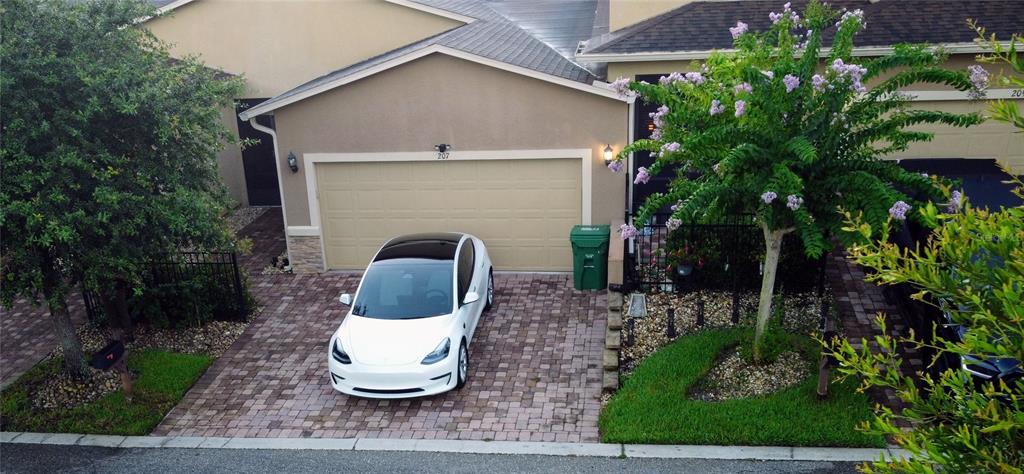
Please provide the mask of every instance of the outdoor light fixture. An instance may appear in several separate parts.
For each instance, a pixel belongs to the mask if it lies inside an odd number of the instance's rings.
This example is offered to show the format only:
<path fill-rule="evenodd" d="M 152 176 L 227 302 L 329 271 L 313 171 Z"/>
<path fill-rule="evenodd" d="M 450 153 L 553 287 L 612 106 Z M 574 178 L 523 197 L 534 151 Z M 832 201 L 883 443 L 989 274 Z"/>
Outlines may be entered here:
<path fill-rule="evenodd" d="M 614 157 L 614 155 L 612 147 L 611 147 L 609 143 L 603 150 L 603 156 L 606 163 L 612 161 Z"/>
<path fill-rule="evenodd" d="M 448 158 L 450 150 L 454 147 L 449 144 L 442 143 L 434 146 L 438 153 L 437 158 L 439 160 L 444 160 Z"/>
<path fill-rule="evenodd" d="M 297 159 L 293 152 L 289 152 L 287 158 L 287 162 L 290 169 L 294 173 L 298 171 L 298 164 Z"/>

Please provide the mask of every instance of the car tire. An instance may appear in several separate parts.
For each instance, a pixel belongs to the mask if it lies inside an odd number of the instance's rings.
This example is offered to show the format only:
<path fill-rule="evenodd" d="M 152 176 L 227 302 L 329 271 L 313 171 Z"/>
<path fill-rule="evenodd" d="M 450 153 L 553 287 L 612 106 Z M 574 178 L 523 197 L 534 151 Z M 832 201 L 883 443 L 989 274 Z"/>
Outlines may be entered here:
<path fill-rule="evenodd" d="M 485 296 L 485 302 L 484 311 L 490 310 L 493 305 L 494 295 L 493 269 L 489 271 L 489 272 Z"/>
<path fill-rule="evenodd" d="M 463 388 L 466 384 L 468 376 L 469 359 L 468 350 L 464 339 L 460 345 L 456 370 L 456 378 L 457 382 L 455 388 L 457 390 Z"/>

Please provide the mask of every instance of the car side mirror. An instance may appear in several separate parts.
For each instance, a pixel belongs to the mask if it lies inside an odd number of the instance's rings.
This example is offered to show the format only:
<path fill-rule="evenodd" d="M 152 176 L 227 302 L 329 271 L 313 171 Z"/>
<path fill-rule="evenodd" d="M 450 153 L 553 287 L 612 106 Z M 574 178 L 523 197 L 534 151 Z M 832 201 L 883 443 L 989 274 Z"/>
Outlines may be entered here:
<path fill-rule="evenodd" d="M 347 293 L 343 293 L 345 294 L 341 294 L 339 298 L 339 302 L 344 305 L 349 306 L 352 304 L 352 296 Z"/>
<path fill-rule="evenodd" d="M 463 304 L 468 304 L 473 303 L 479 300 L 480 298 L 479 294 L 475 292 L 467 292 L 463 300 Z"/>

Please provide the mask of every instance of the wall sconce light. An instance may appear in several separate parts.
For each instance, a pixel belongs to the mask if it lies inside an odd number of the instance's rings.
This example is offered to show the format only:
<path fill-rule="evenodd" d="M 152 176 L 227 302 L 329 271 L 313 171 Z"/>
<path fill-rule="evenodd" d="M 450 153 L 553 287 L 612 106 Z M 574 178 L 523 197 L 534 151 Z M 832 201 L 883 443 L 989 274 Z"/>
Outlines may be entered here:
<path fill-rule="evenodd" d="M 444 160 L 448 158 L 450 151 L 453 147 L 453 146 L 449 144 L 442 143 L 434 146 L 435 150 L 438 152 L 437 159 L 440 160 Z"/>
<path fill-rule="evenodd" d="M 290 169 L 293 173 L 298 172 L 298 166 L 297 159 L 293 152 L 289 152 L 287 158 L 287 162 Z"/>
<path fill-rule="evenodd" d="M 607 163 L 611 162 L 614 158 L 614 153 L 612 148 L 609 143 L 603 150 L 603 156 L 606 163 Z"/>

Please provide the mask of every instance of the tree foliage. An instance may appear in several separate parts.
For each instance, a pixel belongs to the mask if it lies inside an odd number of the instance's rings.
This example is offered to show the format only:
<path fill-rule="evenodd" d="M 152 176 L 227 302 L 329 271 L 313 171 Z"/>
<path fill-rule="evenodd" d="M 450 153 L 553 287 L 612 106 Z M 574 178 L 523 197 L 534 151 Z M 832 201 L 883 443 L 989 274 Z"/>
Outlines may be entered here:
<path fill-rule="evenodd" d="M 910 99 L 898 90 L 914 83 L 932 83 L 963 91 L 975 89 L 967 72 L 943 69 L 944 56 L 921 46 L 899 45 L 892 54 L 856 64 L 852 56 L 854 37 L 865 26 L 860 11 L 840 13 L 812 0 L 801 17 L 786 5 L 782 13 L 771 13 L 774 25 L 764 33 L 749 32 L 741 22 L 733 30 L 736 52 L 714 54 L 690 73 L 665 76 L 656 84 L 628 82 L 628 89 L 645 101 L 663 106 L 654 115 L 656 128 L 652 139 L 634 141 L 618 155 L 621 161 L 631 153 L 653 153 L 657 158 L 650 170 L 638 169 L 637 184 L 642 186 L 648 176 L 674 169 L 677 174 L 666 193 L 651 194 L 633 221 L 641 223 L 660 210 L 672 205 L 673 217 L 685 221 L 709 220 L 726 213 L 753 213 L 765 232 L 766 252 L 758 326 L 762 329 L 769 315 L 779 243 L 786 233 L 797 233 L 808 256 L 817 257 L 830 250 L 832 236 L 844 237 L 839 207 L 860 212 L 867 222 L 879 227 L 899 200 L 918 208 L 923 200 L 943 198 L 936 179 L 908 172 L 881 157 L 907 149 L 912 143 L 932 139 L 932 134 L 912 129 L 915 125 L 935 123 L 964 127 L 982 122 L 982 115 L 913 110 Z M 822 43 L 826 30 L 833 38 L 827 50 Z M 623 237 L 631 236 L 635 229 L 626 226 Z M 825 69 L 819 72 L 820 58 L 825 57 Z M 625 89 L 627 82 L 620 80 L 615 85 Z M 865 83 L 875 81 L 870 92 Z"/>
<path fill-rule="evenodd" d="M 186 246 L 198 249 L 230 245 L 230 237 L 220 217 L 226 206 L 226 194 L 218 176 L 216 155 L 232 137 L 221 121 L 221 112 L 241 92 L 242 81 L 205 67 L 195 58 L 172 59 L 166 47 L 137 21 L 155 13 L 151 5 L 141 0 L 86 1 L 12 0 L 3 4 L 0 85 L 3 98 L 0 197 L 0 225 L 3 229 L 0 297 L 8 306 L 16 296 L 24 296 L 66 313 L 66 296 L 76 283 L 108 294 L 116 286 L 137 290 L 144 262 Z"/>
<path fill-rule="evenodd" d="M 1019 33 L 1012 35 L 1007 45 L 1001 43 L 994 34 L 987 36 L 986 31 L 983 27 L 972 21 L 970 25 L 978 34 L 977 42 L 989 49 L 989 53 L 978 57 L 981 62 L 996 64 L 1004 64 L 1010 68 L 1011 72 L 998 76 L 998 84 L 1024 90 L 1024 58 L 1018 49 L 1024 45 L 1024 37 Z M 994 119 L 1008 123 L 1018 128 L 1018 132 L 1024 132 L 1024 117 L 1021 113 L 1016 102 L 1000 99 L 990 101 L 990 111 Z"/>
<path fill-rule="evenodd" d="M 1024 462 L 1024 379 L 979 382 L 957 366 L 934 378 L 924 373 L 918 381 L 901 373 L 897 344 L 928 346 L 937 351 L 936 357 L 1024 360 L 1024 206 L 991 212 L 967 205 L 961 210 L 951 209 L 952 213 L 941 213 L 930 203 L 919 211 L 923 220 L 938 226 L 922 248 L 903 251 L 888 241 L 889 222 L 877 229 L 859 217 L 848 216 L 848 227 L 861 241 L 848 250 L 857 263 L 875 271 L 867 279 L 882 284 L 908 284 L 919 290 L 913 298 L 938 306 L 956 324 L 968 329 L 958 341 L 938 338 L 927 345 L 913 336 L 897 340 L 888 334 L 874 337 L 880 350 L 873 354 L 864 340 L 861 350 L 854 349 L 848 341 L 838 341 L 834 347 L 842 375 L 862 377 L 862 388 L 877 387 L 894 389 L 906 407 L 898 411 L 880 406 L 876 418 L 861 429 L 890 436 L 913 456 L 908 459 L 888 459 L 866 467 L 868 471 L 929 473 L 950 472 L 1021 473 Z M 898 421 L 910 422 L 913 428 L 907 432 L 896 426 Z M 882 334 L 886 334 L 884 316 L 879 316 Z M 1024 199 L 1024 188 L 1017 188 L 1017 194 Z"/>

